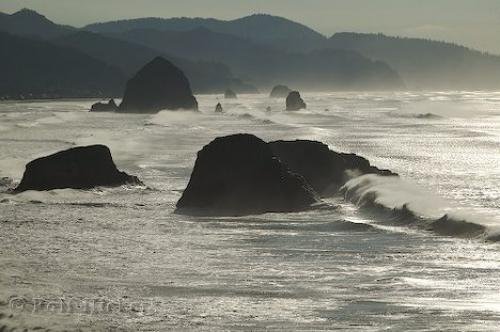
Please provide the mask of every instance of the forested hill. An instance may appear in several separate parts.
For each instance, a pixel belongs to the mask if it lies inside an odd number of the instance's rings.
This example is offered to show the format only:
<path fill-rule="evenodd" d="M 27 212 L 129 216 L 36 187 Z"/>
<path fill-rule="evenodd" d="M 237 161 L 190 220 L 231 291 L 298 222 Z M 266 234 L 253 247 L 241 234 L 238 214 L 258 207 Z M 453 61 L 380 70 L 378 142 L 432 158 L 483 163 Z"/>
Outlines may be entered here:
<path fill-rule="evenodd" d="M 458 45 L 449 43 L 422 39 L 391 37 L 380 34 L 338 33 L 330 38 L 328 42 L 330 48 L 354 50 L 372 59 L 384 61 L 397 71 L 410 89 L 500 89 L 500 57 L 484 53 Z"/>

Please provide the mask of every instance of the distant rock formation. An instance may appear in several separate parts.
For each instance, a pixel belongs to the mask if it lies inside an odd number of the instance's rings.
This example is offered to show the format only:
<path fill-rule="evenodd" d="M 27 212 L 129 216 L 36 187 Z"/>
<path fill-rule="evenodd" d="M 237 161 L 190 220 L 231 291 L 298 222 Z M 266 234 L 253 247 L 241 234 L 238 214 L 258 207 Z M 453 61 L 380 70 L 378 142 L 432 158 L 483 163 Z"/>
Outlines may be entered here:
<path fill-rule="evenodd" d="M 128 81 L 122 103 L 119 108 L 119 112 L 140 113 L 154 113 L 164 109 L 172 110 L 185 109 L 197 110 L 198 106 L 197 102 L 191 91 L 190 84 L 188 80 L 182 71 L 167 60 L 161 57 L 157 57 L 142 68 L 138 72 L 133 78 Z"/>
<path fill-rule="evenodd" d="M 316 192 L 323 196 L 334 194 L 347 181 L 352 177 L 367 174 L 376 174 L 384 176 L 396 176 L 398 175 L 388 170 L 382 170 L 372 166 L 368 160 L 360 156 L 353 154 L 338 153 L 331 150 L 327 145 L 317 141 L 303 140 L 296 140 L 294 141 L 278 141 L 270 142 L 269 145 L 274 155 L 276 156 L 293 171 L 303 176 Z M 348 174 L 347 170 L 352 170 L 351 174 Z"/>
<path fill-rule="evenodd" d="M 292 90 L 287 86 L 283 85 L 277 85 L 275 86 L 274 86 L 270 94 L 270 97 L 273 98 L 286 98 Z"/>
<path fill-rule="evenodd" d="M 221 104 L 219 103 L 218 102 L 215 108 L 215 112 L 217 113 L 221 113 L 223 112 L 223 108 Z"/>
<path fill-rule="evenodd" d="M 34 160 L 27 164 L 22 180 L 14 192 L 22 192 L 28 190 L 44 191 L 48 190 L 69 188 L 76 189 L 89 189 L 100 186 L 118 186 L 126 184 L 142 184 L 138 178 L 119 171 L 114 164 L 109 148 L 103 145 L 91 145 L 93 146 L 76 147 Z"/>
<path fill-rule="evenodd" d="M 273 154 L 268 144 L 255 136 L 247 134 L 237 134 L 229 136 L 217 138 L 198 152 L 198 156 L 188 185 L 177 204 L 177 212 L 187 214 L 214 215 L 239 215 L 256 214 L 270 212 L 289 212 L 307 209 L 317 202 L 316 194 L 300 175 L 293 173 L 277 158 Z"/>
<path fill-rule="evenodd" d="M 232 90 L 231 89 L 227 89 L 224 94 L 224 98 L 227 99 L 235 99 L 237 98 L 237 94 Z"/>
<path fill-rule="evenodd" d="M 288 95 L 286 99 L 286 110 L 290 111 L 294 111 L 306 108 L 306 104 L 301 97 L 299 92 L 297 91 L 293 91 L 288 94 Z"/>
<path fill-rule="evenodd" d="M 108 103 L 101 103 L 103 102 L 94 103 L 91 107 L 90 111 L 93 112 L 114 112 L 118 110 L 118 107 L 115 102 L 114 99 L 110 99 Z"/>

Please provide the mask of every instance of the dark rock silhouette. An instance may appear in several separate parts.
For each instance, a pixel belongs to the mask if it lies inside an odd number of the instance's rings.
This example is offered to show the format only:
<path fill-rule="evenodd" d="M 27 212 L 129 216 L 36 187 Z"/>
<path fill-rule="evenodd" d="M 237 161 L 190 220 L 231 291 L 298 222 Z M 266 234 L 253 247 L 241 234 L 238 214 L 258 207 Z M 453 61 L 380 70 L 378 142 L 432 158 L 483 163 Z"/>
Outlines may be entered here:
<path fill-rule="evenodd" d="M 297 91 L 293 91 L 288 94 L 288 95 L 286 99 L 286 110 L 290 111 L 301 110 L 299 109 L 304 109 L 306 108 L 306 104 L 305 103 L 301 97 L 299 92 Z"/>
<path fill-rule="evenodd" d="M 382 170 L 372 166 L 368 160 L 360 156 L 353 154 L 338 153 L 330 150 L 328 146 L 320 142 L 307 140 L 296 140 L 294 141 L 276 141 L 268 143 L 272 152 L 294 172 L 301 174 L 314 189 L 318 193 L 323 196 L 329 195 L 335 193 L 347 181 L 352 177 L 365 174 L 376 174 L 384 176 L 396 176 L 398 175 L 388 170 Z M 347 170 L 352 170 L 351 174 L 347 174 Z"/>
<path fill-rule="evenodd" d="M 250 134 L 238 134 L 224 137 L 219 137 L 204 147 L 199 153 L 188 185 L 177 204 L 177 212 L 188 214 L 221 215 L 241 215 L 271 212 L 288 212 L 304 210 L 317 202 L 316 194 L 300 175 L 293 173 L 278 159 L 273 154 L 268 144 L 262 140 Z"/>
<path fill-rule="evenodd" d="M 270 97 L 273 98 L 286 98 L 292 90 L 287 86 L 283 85 L 277 85 L 275 86 L 274 86 L 270 94 Z"/>
<path fill-rule="evenodd" d="M 103 145 L 91 145 L 93 146 L 76 147 L 34 160 L 27 164 L 22 180 L 14 192 L 20 192 L 28 190 L 46 191 L 46 190 L 70 188 L 77 189 L 88 189 L 100 186 L 118 186 L 126 184 L 142 184 L 138 178 L 119 171 L 114 164 L 109 148 Z"/>
<path fill-rule="evenodd" d="M 218 103 L 215 108 L 215 112 L 217 113 L 221 113 L 223 112 L 223 108 L 221 104 L 219 103 Z"/>
<path fill-rule="evenodd" d="M 114 99 L 110 99 L 108 103 L 105 103 L 99 102 L 92 105 L 90 111 L 93 112 L 114 112 L 118 110 L 118 107 L 115 102 Z"/>
<path fill-rule="evenodd" d="M 235 99 L 237 98 L 237 94 L 232 90 L 231 89 L 227 89 L 224 94 L 225 99 Z"/>
<path fill-rule="evenodd" d="M 191 91 L 190 84 L 188 80 L 182 71 L 167 60 L 161 57 L 157 57 L 142 68 L 133 78 L 128 81 L 122 103 L 119 108 L 119 112 L 142 113 L 154 113 L 164 109 L 174 110 L 183 109 L 188 109 L 197 110 L 198 106 L 197 102 Z"/>

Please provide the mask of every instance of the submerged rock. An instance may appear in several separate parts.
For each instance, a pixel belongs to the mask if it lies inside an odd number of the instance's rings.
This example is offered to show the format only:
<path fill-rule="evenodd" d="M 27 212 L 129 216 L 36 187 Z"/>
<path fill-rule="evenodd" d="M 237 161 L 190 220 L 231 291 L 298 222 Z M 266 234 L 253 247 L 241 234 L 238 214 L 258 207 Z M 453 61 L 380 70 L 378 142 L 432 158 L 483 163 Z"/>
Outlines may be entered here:
<path fill-rule="evenodd" d="M 227 89 L 224 94 L 224 98 L 227 99 L 235 99 L 237 98 L 237 94 L 232 90 L 231 89 Z"/>
<path fill-rule="evenodd" d="M 270 94 L 270 97 L 273 98 L 286 98 L 292 90 L 287 86 L 283 85 L 277 85 L 275 86 L 274 86 Z"/>
<path fill-rule="evenodd" d="M 237 134 L 224 137 L 219 137 L 207 145 L 199 152 L 189 183 L 177 205 L 177 212 L 189 214 L 216 215 L 238 215 L 255 214 L 269 212 L 288 212 L 304 210 L 317 202 L 316 194 L 301 176 L 291 172 L 279 159 L 274 156 L 268 144 L 255 136 L 247 134 Z"/>
<path fill-rule="evenodd" d="M 223 112 L 223 108 L 221 104 L 219 103 L 218 103 L 215 108 L 215 112 L 217 113 L 221 113 Z"/>
<path fill-rule="evenodd" d="M 301 97 L 299 92 L 297 91 L 293 91 L 288 94 L 288 95 L 286 99 L 286 110 L 290 111 L 294 111 L 306 108 L 306 104 Z"/>
<path fill-rule="evenodd" d="M 273 153 L 293 171 L 303 176 L 316 192 L 323 196 L 329 195 L 335 193 L 347 181 L 352 177 L 367 174 L 376 174 L 384 176 L 395 176 L 398 175 L 388 170 L 382 170 L 372 166 L 368 160 L 360 156 L 353 154 L 338 153 L 333 151 L 325 144 L 317 141 L 303 140 L 296 140 L 294 141 L 278 141 L 270 142 L 269 145 Z"/>
<path fill-rule="evenodd" d="M 118 107 L 115 102 L 114 99 L 110 99 L 108 103 L 101 103 L 103 102 L 94 103 L 91 107 L 90 111 L 93 112 L 114 112 L 118 110 Z"/>
<path fill-rule="evenodd" d="M 118 186 L 126 184 L 142 184 L 138 178 L 119 171 L 114 164 L 109 148 L 103 145 L 91 145 L 93 146 L 76 147 L 34 160 L 27 164 L 22 180 L 14 192 L 20 192 L 28 190 L 46 191 L 46 190 L 70 188 L 75 189 L 89 189 L 100 186 Z"/>
<path fill-rule="evenodd" d="M 182 71 L 167 60 L 161 57 L 157 57 L 147 64 L 132 78 L 127 83 L 123 100 L 119 108 L 119 112 L 142 113 L 154 113 L 164 109 L 173 110 L 184 109 L 197 110 L 198 106 L 197 102 L 191 91 L 190 84 L 187 78 Z"/>

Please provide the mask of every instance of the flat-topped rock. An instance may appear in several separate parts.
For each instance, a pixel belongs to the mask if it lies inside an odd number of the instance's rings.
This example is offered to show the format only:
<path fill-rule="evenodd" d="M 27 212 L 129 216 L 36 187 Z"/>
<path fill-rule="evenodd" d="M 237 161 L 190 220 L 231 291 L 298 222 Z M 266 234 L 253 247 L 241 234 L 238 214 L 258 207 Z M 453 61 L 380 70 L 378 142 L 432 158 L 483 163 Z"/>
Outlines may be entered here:
<path fill-rule="evenodd" d="M 177 110 L 181 109 L 192 110 L 198 110 L 198 103 L 192 92 L 189 81 L 182 71 L 167 60 L 161 57 L 157 57 L 138 71 L 136 75 L 127 82 L 126 88 L 122 103 L 119 108 L 119 112 L 140 113 L 155 113 L 161 110 Z"/>
<path fill-rule="evenodd" d="M 76 147 L 34 160 L 27 164 L 22 180 L 14 192 L 20 192 L 29 190 L 44 191 L 48 190 L 69 188 L 76 189 L 90 189 L 95 187 L 104 186 L 108 187 L 117 186 L 128 184 L 142 184 L 138 178 L 119 171 L 113 161 L 109 148 L 103 145 L 93 145 L 89 146 Z"/>
<path fill-rule="evenodd" d="M 269 145 L 252 134 L 237 134 L 217 138 L 207 145 L 198 153 L 196 162 L 188 185 L 177 204 L 177 213 L 209 215 L 239 215 L 256 214 L 268 212 L 289 212 L 307 209 L 313 204 L 317 202 L 317 197 L 313 190 L 306 182 L 303 177 L 290 171 L 284 163 L 274 156 Z"/>

